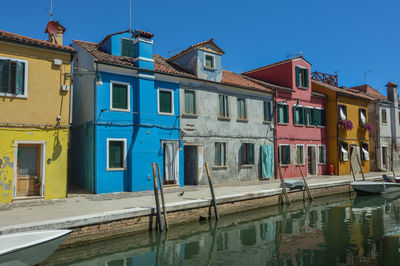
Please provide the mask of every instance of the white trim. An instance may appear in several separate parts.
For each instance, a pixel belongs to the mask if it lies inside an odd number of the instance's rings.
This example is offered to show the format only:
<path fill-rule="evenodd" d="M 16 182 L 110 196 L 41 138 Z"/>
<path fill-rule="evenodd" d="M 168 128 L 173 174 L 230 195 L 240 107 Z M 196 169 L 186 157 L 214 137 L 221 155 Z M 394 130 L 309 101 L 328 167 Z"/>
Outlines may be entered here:
<path fill-rule="evenodd" d="M 215 55 L 210 53 L 204 52 L 204 62 L 203 67 L 206 69 L 211 70 L 215 70 L 216 68 L 216 59 Z M 211 56 L 213 59 L 213 67 L 210 67 L 206 66 L 206 56 Z"/>
<path fill-rule="evenodd" d="M 143 74 L 139 73 L 138 76 L 138 78 L 146 79 L 151 80 L 155 80 L 155 76 L 153 75 Z"/>
<path fill-rule="evenodd" d="M 318 147 L 318 164 L 326 164 L 326 145 L 322 144 L 319 144 Z M 319 147 L 324 147 L 324 152 L 323 156 L 324 162 L 321 163 L 319 160 Z"/>
<path fill-rule="evenodd" d="M 301 165 L 305 165 L 305 145 L 303 144 L 296 144 L 296 166 L 297 164 L 297 147 L 299 146 L 303 147 L 303 159 L 301 163 L 299 164 Z"/>
<path fill-rule="evenodd" d="M 30 141 L 15 140 L 14 143 L 14 158 L 13 173 L 14 177 L 13 178 L 13 199 L 17 198 L 17 178 L 18 174 L 17 171 L 18 149 L 18 145 L 21 144 L 37 144 L 41 145 L 41 153 L 40 158 L 41 162 L 40 163 L 41 167 L 40 172 L 41 185 L 40 196 L 44 197 L 45 195 L 45 176 L 46 170 L 45 166 L 46 166 L 45 160 L 46 156 L 46 141 L 34 141 L 30 140 Z"/>
<path fill-rule="evenodd" d="M 131 87 L 130 83 L 125 82 L 115 81 L 111 80 L 110 83 L 110 110 L 113 111 L 126 112 L 130 112 L 130 93 Z M 113 84 L 126 85 L 127 87 L 127 109 L 113 108 L 112 103 L 112 97 L 113 93 L 112 92 Z"/>
<path fill-rule="evenodd" d="M 105 72 L 119 75 L 123 75 L 131 77 L 137 77 L 138 75 L 138 71 L 135 69 L 126 68 L 118 66 L 102 64 L 100 61 L 98 64 L 98 71 L 101 72 Z"/>
<path fill-rule="evenodd" d="M 182 88 L 183 90 L 183 109 L 181 113 L 184 115 L 198 115 L 197 108 L 198 103 L 197 96 L 197 91 L 192 89 L 188 89 Z M 194 114 L 186 113 L 186 103 L 185 98 L 186 100 L 185 93 L 186 91 L 193 92 L 194 94 Z"/>
<path fill-rule="evenodd" d="M 28 61 L 26 60 L 21 59 L 13 57 L 1 57 L 0 55 L 0 60 L 7 60 L 23 62 L 25 64 L 24 71 L 24 94 L 20 95 L 10 93 L 6 93 L 0 92 L 0 97 L 4 97 L 21 98 L 28 98 L 28 69 L 29 71 L 28 65 Z"/>
<path fill-rule="evenodd" d="M 311 67 L 311 64 L 304 60 L 305 59 L 298 58 L 293 60 L 292 61 L 292 62 L 301 60 L 303 62 L 307 64 Z"/>
<path fill-rule="evenodd" d="M 280 164 L 281 165 L 287 166 L 291 164 L 291 156 L 290 152 L 291 152 L 290 146 L 292 145 L 289 144 L 279 144 L 278 147 L 278 161 Z M 282 163 L 281 158 L 281 146 L 288 146 L 289 148 L 289 163 L 287 164 Z"/>
<path fill-rule="evenodd" d="M 173 116 L 174 114 L 174 90 L 161 88 L 158 88 L 157 91 L 157 108 L 158 114 L 163 115 L 169 115 Z M 160 106 L 159 93 L 160 91 L 164 91 L 172 93 L 171 94 L 171 113 L 168 113 L 160 112 Z"/>
<path fill-rule="evenodd" d="M 389 114 L 388 110 L 390 109 L 384 108 L 380 108 L 380 120 L 381 124 L 387 125 L 389 120 L 388 117 L 388 112 Z M 382 117 L 383 117 L 382 112 L 384 109 L 386 113 L 386 122 L 383 122 Z"/>
<path fill-rule="evenodd" d="M 139 57 L 141 56 L 133 58 L 133 62 L 139 61 L 140 60 L 154 63 L 154 59 L 147 58 L 145 57 Z"/>
<path fill-rule="evenodd" d="M 153 45 L 153 43 L 154 43 L 152 39 L 148 39 L 143 37 L 137 37 L 133 40 L 133 44 L 135 44 L 140 41 L 143 42 Z"/>
<path fill-rule="evenodd" d="M 107 153 L 106 158 L 107 162 L 106 167 L 106 171 L 123 171 L 127 169 L 126 165 L 127 147 L 127 139 L 123 138 L 107 138 L 106 140 L 107 144 L 105 145 L 107 145 L 106 150 L 107 148 Z M 109 165 L 109 142 L 112 141 L 120 141 L 124 142 L 124 148 L 123 155 L 124 153 L 123 164 L 123 168 L 110 168 Z"/>

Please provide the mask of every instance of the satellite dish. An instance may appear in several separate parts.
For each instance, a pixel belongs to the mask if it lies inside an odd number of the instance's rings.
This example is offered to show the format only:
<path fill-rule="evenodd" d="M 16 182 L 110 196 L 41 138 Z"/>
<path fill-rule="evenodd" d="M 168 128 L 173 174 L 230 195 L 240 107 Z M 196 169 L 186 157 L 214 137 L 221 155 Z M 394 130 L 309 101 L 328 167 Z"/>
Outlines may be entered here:
<path fill-rule="evenodd" d="M 65 32 L 65 28 L 63 26 L 62 27 L 58 21 L 49 21 L 46 27 L 45 32 L 46 33 L 50 33 L 48 34 L 54 35 L 58 33 L 61 30 L 63 34 Z"/>

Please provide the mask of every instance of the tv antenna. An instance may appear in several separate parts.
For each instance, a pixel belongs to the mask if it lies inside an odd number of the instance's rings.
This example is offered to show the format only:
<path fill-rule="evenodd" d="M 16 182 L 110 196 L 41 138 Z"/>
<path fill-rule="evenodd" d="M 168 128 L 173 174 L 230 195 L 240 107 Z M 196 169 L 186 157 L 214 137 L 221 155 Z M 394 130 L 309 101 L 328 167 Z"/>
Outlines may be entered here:
<path fill-rule="evenodd" d="M 180 50 L 180 48 L 176 48 L 178 49 L 173 49 L 168 51 L 168 57 L 170 57 L 170 55 L 172 52 Z"/>
<path fill-rule="evenodd" d="M 367 72 L 368 73 L 373 72 L 373 70 L 368 70 L 364 72 L 364 83 L 366 83 Z"/>
<path fill-rule="evenodd" d="M 131 40 L 132 38 L 132 0 L 129 0 L 129 34 Z"/>
<path fill-rule="evenodd" d="M 302 51 L 299 52 L 295 54 L 287 54 L 286 56 L 287 58 L 299 56 L 302 56 Z"/>
<path fill-rule="evenodd" d="M 50 21 L 54 20 L 52 19 L 53 17 L 53 9 L 52 0 L 50 0 L 50 10 L 46 9 L 45 11 L 49 14 L 50 18 Z"/>

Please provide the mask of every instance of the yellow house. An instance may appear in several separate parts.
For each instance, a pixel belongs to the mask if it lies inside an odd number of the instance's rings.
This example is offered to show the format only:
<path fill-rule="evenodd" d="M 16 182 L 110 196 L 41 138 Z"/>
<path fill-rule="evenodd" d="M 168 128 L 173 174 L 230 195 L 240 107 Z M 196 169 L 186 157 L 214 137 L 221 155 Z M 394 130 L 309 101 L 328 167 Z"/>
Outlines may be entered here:
<path fill-rule="evenodd" d="M 370 172 L 369 151 L 370 151 L 369 142 L 369 131 L 371 130 L 368 118 L 368 103 L 374 99 L 356 90 L 340 88 L 317 80 L 312 80 L 312 90 L 323 94 L 327 95 L 327 139 L 328 137 L 327 158 L 328 164 L 334 166 L 334 175 L 347 175 L 351 174 L 351 166 L 353 167 L 354 173 L 358 175 L 362 167 L 364 173 Z"/>
<path fill-rule="evenodd" d="M 15 199 L 30 198 L 35 197 L 49 199 L 62 198 L 66 196 L 67 180 L 67 161 L 70 119 L 70 103 L 71 89 L 69 75 L 74 52 L 72 48 L 62 45 L 62 35 L 65 30 L 58 22 L 52 22 L 56 27 L 49 36 L 49 41 L 43 41 L 3 31 L 0 31 L 0 187 L 0 203 L 10 202 Z"/>

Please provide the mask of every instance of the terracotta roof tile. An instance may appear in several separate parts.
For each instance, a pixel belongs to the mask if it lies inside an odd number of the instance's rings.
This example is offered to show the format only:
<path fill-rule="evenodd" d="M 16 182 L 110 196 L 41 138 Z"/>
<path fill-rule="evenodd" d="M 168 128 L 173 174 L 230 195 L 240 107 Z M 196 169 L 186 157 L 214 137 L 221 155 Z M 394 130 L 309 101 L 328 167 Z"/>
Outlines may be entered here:
<path fill-rule="evenodd" d="M 349 90 L 353 90 L 358 91 L 376 99 L 383 100 L 387 100 L 387 97 L 382 94 L 378 91 L 370 86 L 366 84 L 364 85 L 362 85 L 354 87 L 349 88 Z"/>
<path fill-rule="evenodd" d="M 36 39 L 25 36 L 12 33 L 0 30 L 0 40 L 9 41 L 22 44 L 37 46 L 45 48 L 57 49 L 62 51 L 73 52 L 73 48 L 71 47 L 66 46 L 52 43 L 47 41 Z"/>
<path fill-rule="evenodd" d="M 335 91 L 339 93 L 345 94 L 350 96 L 362 98 L 366 100 L 375 100 L 375 98 L 368 95 L 359 91 L 355 90 L 348 89 L 344 89 L 327 84 L 319 81 L 313 80 L 312 79 L 312 84 L 316 84 L 329 89 Z"/>
<path fill-rule="evenodd" d="M 213 38 L 210 39 L 206 41 L 195 44 L 189 47 L 174 55 L 169 58 L 168 57 L 168 61 L 170 61 L 188 52 L 194 48 L 201 46 L 205 44 L 210 43 L 216 47 L 223 55 L 224 53 L 225 52 L 214 43 Z"/>
<path fill-rule="evenodd" d="M 307 63 L 311 65 L 311 63 L 310 63 L 301 55 L 302 56 L 298 56 L 291 58 L 280 61 L 267 65 L 250 70 L 242 73 L 243 74 L 248 74 L 262 70 L 278 65 L 282 64 L 298 59 L 302 59 L 307 62 Z"/>

